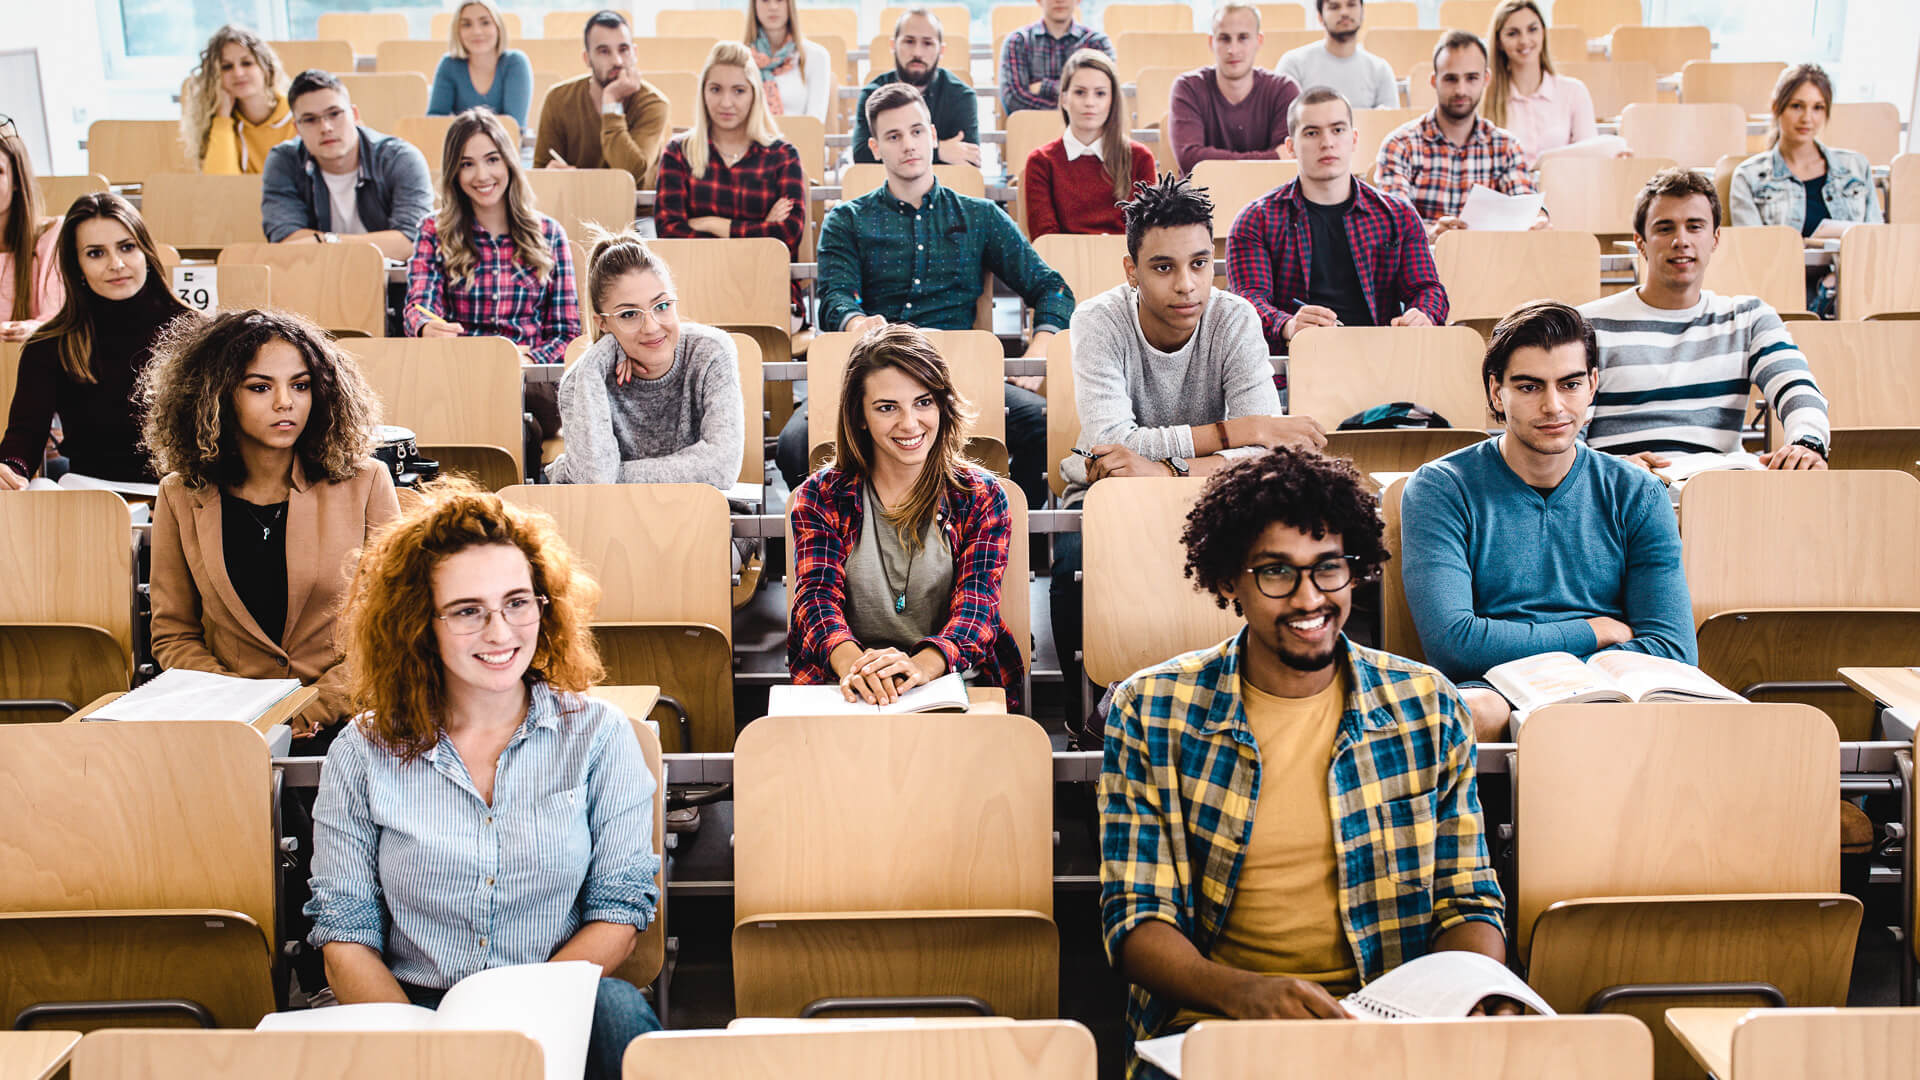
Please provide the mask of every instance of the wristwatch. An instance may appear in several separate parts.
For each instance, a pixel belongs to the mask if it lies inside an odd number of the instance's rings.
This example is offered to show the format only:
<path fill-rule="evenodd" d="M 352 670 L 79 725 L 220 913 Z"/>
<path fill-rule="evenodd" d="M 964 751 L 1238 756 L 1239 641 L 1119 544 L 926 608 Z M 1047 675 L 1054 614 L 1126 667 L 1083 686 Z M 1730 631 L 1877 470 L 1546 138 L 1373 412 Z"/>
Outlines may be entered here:
<path fill-rule="evenodd" d="M 1812 435 L 1806 435 L 1795 440 L 1791 445 L 1806 447 L 1816 453 L 1824 460 L 1829 460 L 1830 451 L 1826 443 L 1816 436 Z"/>
<path fill-rule="evenodd" d="M 320 242 L 331 244 L 339 242 L 339 234 L 332 232 L 322 232 L 319 237 Z"/>
<path fill-rule="evenodd" d="M 1164 460 L 1176 477 L 1186 477 L 1190 475 L 1189 463 L 1184 459 L 1179 457 L 1171 457 Z"/>

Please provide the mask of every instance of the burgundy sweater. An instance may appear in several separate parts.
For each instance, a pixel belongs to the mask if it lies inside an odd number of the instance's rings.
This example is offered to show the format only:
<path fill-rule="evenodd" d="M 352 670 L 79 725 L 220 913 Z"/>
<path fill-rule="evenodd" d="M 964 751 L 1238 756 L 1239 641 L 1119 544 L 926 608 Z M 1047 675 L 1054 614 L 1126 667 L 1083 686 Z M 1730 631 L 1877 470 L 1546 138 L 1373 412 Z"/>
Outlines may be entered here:
<path fill-rule="evenodd" d="M 1219 92 L 1215 67 L 1208 66 L 1186 73 L 1173 82 L 1167 127 L 1179 168 L 1189 174 L 1198 161 L 1213 159 L 1274 159 L 1274 151 L 1287 137 L 1287 110 L 1301 90 L 1292 78 L 1257 68 L 1253 71 L 1254 89 L 1238 104 L 1229 104 Z"/>
<path fill-rule="evenodd" d="M 1031 152 L 1021 178 L 1021 198 L 1025 202 L 1029 238 L 1034 239 L 1052 233 L 1085 234 L 1124 234 L 1124 216 L 1119 208 L 1103 161 L 1088 154 L 1068 163 L 1063 139 L 1056 139 Z M 1155 160 L 1152 152 L 1142 144 L 1130 141 L 1131 169 L 1128 198 L 1134 181 L 1155 181 Z"/>

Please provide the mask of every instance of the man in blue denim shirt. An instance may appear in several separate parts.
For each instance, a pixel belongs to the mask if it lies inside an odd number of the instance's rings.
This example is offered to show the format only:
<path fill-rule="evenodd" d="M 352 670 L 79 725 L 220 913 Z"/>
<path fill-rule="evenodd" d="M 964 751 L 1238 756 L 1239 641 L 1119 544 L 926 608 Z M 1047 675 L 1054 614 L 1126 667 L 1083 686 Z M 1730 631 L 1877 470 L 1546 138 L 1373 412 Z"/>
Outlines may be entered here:
<path fill-rule="evenodd" d="M 405 141 L 359 126 L 359 114 L 339 80 L 327 72 L 307 69 L 294 79 L 288 95 L 298 137 L 275 146 L 268 155 L 262 175 L 263 233 L 273 243 L 372 242 L 387 259 L 405 261 L 412 254 L 422 219 L 433 210 L 433 189 L 427 165 L 421 153 Z"/>

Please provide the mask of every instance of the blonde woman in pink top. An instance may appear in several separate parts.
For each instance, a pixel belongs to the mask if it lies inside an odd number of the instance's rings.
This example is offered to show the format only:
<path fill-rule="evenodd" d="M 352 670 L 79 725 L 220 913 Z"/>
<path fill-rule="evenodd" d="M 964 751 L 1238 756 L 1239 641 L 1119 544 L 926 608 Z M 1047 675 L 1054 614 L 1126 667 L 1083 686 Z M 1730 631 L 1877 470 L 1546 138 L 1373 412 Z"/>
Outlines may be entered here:
<path fill-rule="evenodd" d="M 1543 154 L 1595 140 L 1598 136 L 1591 93 L 1579 79 L 1555 74 L 1549 53 L 1547 25 L 1535 0 L 1504 0 L 1493 13 L 1488 38 L 1492 50 L 1491 77 L 1481 108 L 1482 115 L 1493 124 L 1510 132 L 1526 151 L 1530 165 L 1537 168 Z"/>

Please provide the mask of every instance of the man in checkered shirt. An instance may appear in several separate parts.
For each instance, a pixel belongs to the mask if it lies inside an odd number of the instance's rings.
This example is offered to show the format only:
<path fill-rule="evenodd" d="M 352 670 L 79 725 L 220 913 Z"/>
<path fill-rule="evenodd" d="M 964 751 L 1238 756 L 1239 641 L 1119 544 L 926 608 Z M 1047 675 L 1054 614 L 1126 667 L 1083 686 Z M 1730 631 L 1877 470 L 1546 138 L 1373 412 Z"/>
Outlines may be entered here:
<path fill-rule="evenodd" d="M 1514 136 L 1476 114 L 1488 80 L 1488 52 L 1482 39 L 1466 31 L 1450 30 L 1441 37 L 1434 51 L 1432 84 L 1437 100 L 1433 110 L 1393 131 L 1382 144 L 1376 162 L 1375 183 L 1381 191 L 1410 201 L 1427 225 L 1430 238 L 1467 225 L 1458 216 L 1473 186 L 1481 185 L 1510 196 L 1537 192 L 1523 147 Z M 1544 207 L 1531 227 L 1546 228 L 1549 221 Z"/>

